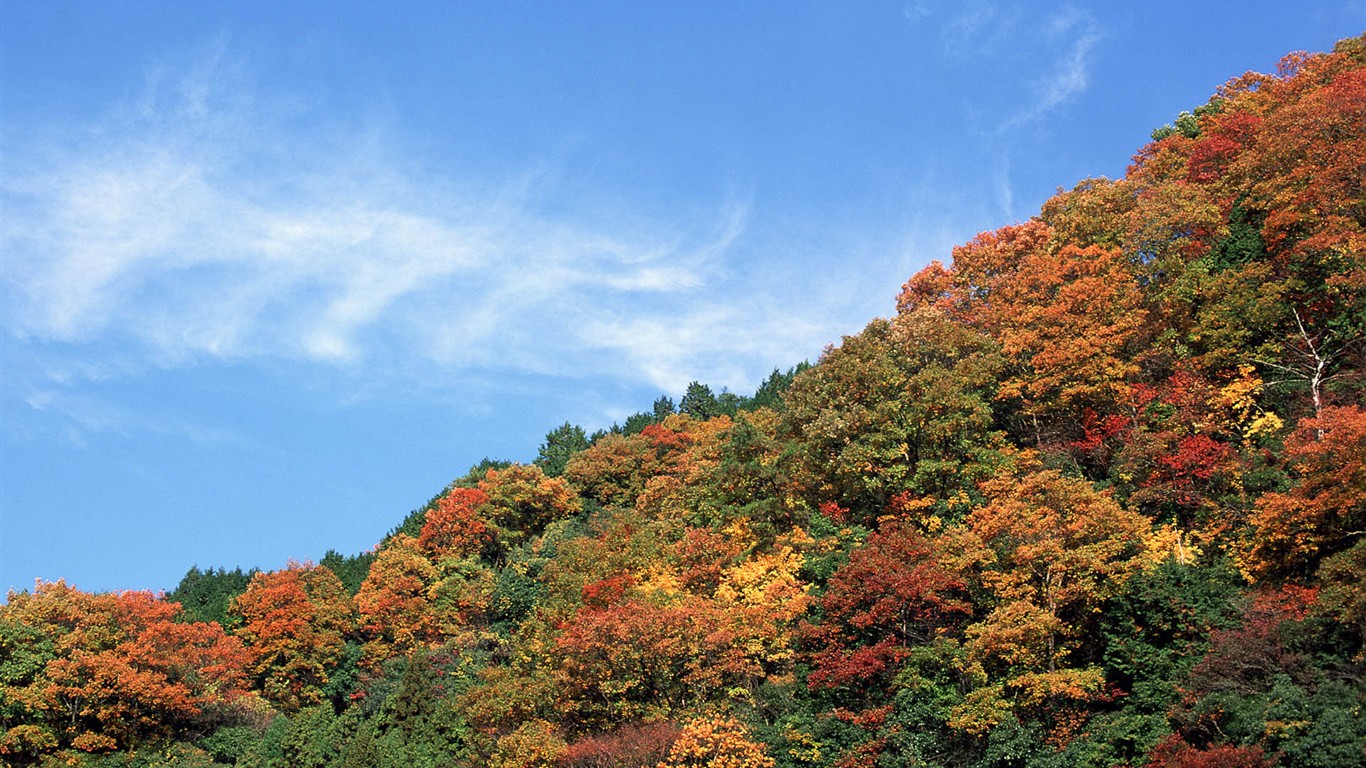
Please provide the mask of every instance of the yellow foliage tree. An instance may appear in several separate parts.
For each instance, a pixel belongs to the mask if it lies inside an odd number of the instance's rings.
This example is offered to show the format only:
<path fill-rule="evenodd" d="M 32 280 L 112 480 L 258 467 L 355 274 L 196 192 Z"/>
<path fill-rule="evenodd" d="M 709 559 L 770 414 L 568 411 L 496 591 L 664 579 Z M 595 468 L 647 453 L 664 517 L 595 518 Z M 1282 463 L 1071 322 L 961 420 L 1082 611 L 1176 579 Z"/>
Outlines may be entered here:
<path fill-rule="evenodd" d="M 750 740 L 748 730 L 741 722 L 729 717 L 715 716 L 695 719 L 687 723 L 671 748 L 665 760 L 657 764 L 656 768 L 772 768 L 776 762 L 767 755 L 763 745 Z"/>

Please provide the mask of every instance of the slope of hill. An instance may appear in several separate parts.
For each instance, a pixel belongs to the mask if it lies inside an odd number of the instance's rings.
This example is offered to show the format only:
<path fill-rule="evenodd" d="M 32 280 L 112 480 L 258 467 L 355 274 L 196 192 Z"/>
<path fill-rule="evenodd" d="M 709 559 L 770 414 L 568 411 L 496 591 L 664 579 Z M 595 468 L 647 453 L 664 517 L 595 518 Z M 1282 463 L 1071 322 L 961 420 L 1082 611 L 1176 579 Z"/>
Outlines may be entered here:
<path fill-rule="evenodd" d="M 1290 55 L 1274 75 L 1245 74 L 1153 136 L 1121 180 L 1090 179 L 1052 197 L 1034 219 L 980 235 L 907 281 L 895 314 L 828 348 L 817 364 L 776 375 L 752 398 L 716 397 L 701 384 L 610 432 L 589 437 L 570 424 L 551 432 L 535 465 L 485 464 L 451 485 L 368 554 L 254 574 L 193 570 L 169 598 L 143 593 L 89 595 L 57 581 L 0 606 L 0 756 L 12 766 L 879 766 L 1346 766 L 1366 764 L 1366 379 L 1366 39 L 1355 38 L 1324 55 Z"/>

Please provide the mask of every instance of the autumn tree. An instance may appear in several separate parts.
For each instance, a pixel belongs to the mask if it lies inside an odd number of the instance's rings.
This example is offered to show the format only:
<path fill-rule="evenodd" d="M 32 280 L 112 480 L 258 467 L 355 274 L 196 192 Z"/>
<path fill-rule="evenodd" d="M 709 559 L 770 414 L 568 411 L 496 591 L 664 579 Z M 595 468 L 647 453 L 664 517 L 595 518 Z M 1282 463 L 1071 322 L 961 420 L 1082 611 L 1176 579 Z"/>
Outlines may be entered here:
<path fill-rule="evenodd" d="M 1268 768 L 1275 764 L 1274 758 L 1265 755 L 1260 747 L 1245 747 L 1233 745 L 1220 745 L 1201 750 L 1187 743 L 1177 735 L 1172 735 L 1152 750 L 1148 757 L 1147 765 L 1153 768 Z"/>
<path fill-rule="evenodd" d="M 802 587 L 794 578 L 795 562 L 781 554 L 776 561 L 739 566 L 724 579 L 714 600 L 684 594 L 664 603 L 649 599 L 629 581 L 589 584 L 586 605 L 562 627 L 555 644 L 563 682 L 562 701 L 573 708 L 565 713 L 578 728 L 599 729 L 618 723 L 669 716 L 706 701 L 729 689 L 734 697 L 754 689 L 772 674 L 790 672 L 794 659 L 790 632 L 807 603 Z"/>
<path fill-rule="evenodd" d="M 1071 190 L 1059 192 L 1044 202 L 1038 218 L 1051 229 L 1051 236 L 1054 241 L 1081 246 L 1121 247 L 1126 243 L 1131 215 L 1137 203 L 1133 182 L 1123 179 L 1116 181 L 1104 178 L 1091 178 L 1077 183 Z"/>
<path fill-rule="evenodd" d="M 1013 371 L 1003 380 L 998 398 L 1019 398 L 1037 443 L 1043 444 L 1049 437 L 1037 420 L 1048 414 L 1107 404 L 1121 398 L 1129 380 L 1138 372 L 1133 358 L 1145 320 L 1138 285 L 1122 252 L 1114 248 L 1066 246 L 1030 251 L 1009 277 L 994 281 L 988 290 L 987 308 L 983 312 Z"/>
<path fill-rule="evenodd" d="M 803 558 L 786 545 L 741 558 L 744 548 L 725 539 L 746 535 L 738 528 L 721 535 L 694 528 L 671 546 L 655 538 L 661 528 L 653 528 L 650 535 L 603 532 L 610 539 L 577 541 L 545 572 L 552 585 L 541 617 L 554 621 L 552 636 L 566 722 L 578 731 L 598 730 L 625 722 L 666 717 L 728 690 L 732 698 L 750 694 L 767 680 L 790 674 L 796 661 L 791 634 L 809 604 L 806 585 L 798 575 Z M 581 572 L 577 565 L 585 555 L 592 559 L 584 565 L 589 577 L 564 578 Z M 577 585 L 577 600 L 565 593 Z"/>
<path fill-rule="evenodd" d="M 866 517 L 877 516 L 898 493 L 908 492 L 933 497 L 948 508 L 957 495 L 971 493 L 975 480 L 989 472 L 999 437 L 994 430 L 990 402 L 1000 360 L 995 343 L 950 319 L 940 307 L 923 307 L 903 312 L 892 321 L 875 320 L 863 332 L 826 351 L 818 365 L 798 375 L 787 395 L 787 427 L 802 449 L 802 482 L 817 501 L 833 501 Z"/>
<path fill-rule="evenodd" d="M 1015 707 L 1035 716 L 1055 715 L 1099 698 L 1103 691 L 1103 672 L 1093 664 L 1096 619 L 1105 600 L 1116 594 L 1127 578 L 1145 567 L 1145 543 L 1150 533 L 1150 521 L 1119 506 L 1109 494 L 1095 491 L 1087 481 L 1066 477 L 1055 470 L 1026 469 L 1019 477 L 1006 475 L 984 484 L 990 503 L 971 512 L 962 528 L 952 531 L 952 544 L 990 598 L 983 606 L 987 614 L 966 629 L 967 672 L 983 682 L 956 711 L 955 726 L 973 733 L 993 726 Z"/>
<path fill-rule="evenodd" d="M 732 717 L 714 716 L 697 718 L 686 723 L 665 759 L 658 764 L 656 768 L 773 768 L 775 762 L 767 753 L 763 745 L 752 740 L 748 728 Z"/>
<path fill-rule="evenodd" d="M 477 488 L 486 495 L 483 512 L 492 528 L 496 542 L 505 550 L 515 547 L 541 531 L 548 523 L 574 515 L 579 511 L 580 502 L 571 485 L 565 479 L 548 477 L 540 466 L 515 464 L 501 470 L 490 470 Z"/>
<path fill-rule="evenodd" d="M 561 768 L 623 768 L 627 766 L 652 766 L 666 757 L 670 748 L 680 735 L 680 727 L 669 720 L 645 724 L 629 724 L 609 732 L 587 736 L 569 743 L 557 764 Z"/>
<path fill-rule="evenodd" d="M 1084 438 L 1068 445 L 1069 449 L 1089 449 L 1108 468 L 1095 474 L 1112 482 L 1118 495 L 1130 506 L 1210 541 L 1226 534 L 1233 521 L 1227 510 L 1244 505 L 1243 474 L 1247 465 L 1241 450 L 1275 434 L 1282 427 L 1279 418 L 1262 410 L 1255 399 L 1262 383 L 1249 365 L 1224 375 L 1228 381 L 1222 386 L 1201 371 L 1180 367 L 1159 384 L 1132 384 L 1125 411 L 1100 420 L 1087 413 Z"/>
<path fill-rule="evenodd" d="M 737 513 L 733 500 L 724 498 L 711 483 L 717 476 L 734 424 L 730 417 L 723 415 L 700 422 L 680 413 L 646 429 L 641 434 L 650 440 L 656 451 L 657 471 L 647 481 L 635 504 L 637 509 L 648 516 L 661 520 L 670 519 L 720 527 L 726 525 Z"/>
<path fill-rule="evenodd" d="M 256 684 L 268 700 L 284 711 L 289 712 L 324 700 L 330 679 L 345 656 L 346 636 L 354 627 L 354 612 L 348 594 L 336 575 L 330 569 L 306 563 L 292 563 L 284 570 L 254 575 L 246 591 L 233 601 L 231 611 L 242 623 L 235 633 L 245 642 L 251 657 L 248 669 Z"/>
<path fill-rule="evenodd" d="M 7 605 L 0 607 L 0 644 L 6 652 L 0 667 L 6 733 L 0 736 L 0 754 L 22 763 L 62 746 L 84 752 L 102 752 L 138 746 L 179 734 L 204 733 L 213 721 L 232 718 L 246 700 L 247 653 L 238 639 L 226 635 L 217 623 L 176 621 L 181 608 L 144 591 L 90 595 L 61 582 L 39 583 L 33 593 L 9 593 Z"/>
<path fill-rule="evenodd" d="M 438 579 L 438 573 L 418 540 L 399 533 L 381 550 L 355 600 L 360 628 L 367 635 L 365 663 L 372 667 L 389 657 L 410 651 L 434 639 L 436 622 L 430 607 L 429 590 Z"/>
<path fill-rule="evenodd" d="M 490 768 L 554 768 L 566 749 L 566 744 L 552 723 L 544 720 L 528 720 L 497 740 L 497 744 L 487 763 Z"/>
<path fill-rule="evenodd" d="M 485 507 L 490 499 L 483 489 L 454 486 L 450 488 L 436 499 L 427 511 L 424 522 L 416 539 L 416 545 L 429 560 L 438 561 L 447 558 L 460 558 L 479 555 L 492 544 L 494 534 Z"/>
<path fill-rule="evenodd" d="M 562 476 L 576 491 L 600 504 L 628 506 L 634 503 L 651 472 L 656 457 L 649 440 L 638 435 L 607 434 L 594 442 L 590 448 L 571 457 Z"/>
<path fill-rule="evenodd" d="M 1304 306 L 1314 306 L 1314 320 L 1336 317 L 1343 338 L 1361 334 L 1362 290 L 1366 285 L 1366 265 L 1362 261 L 1360 241 L 1366 222 L 1366 192 L 1360 170 L 1366 162 L 1366 135 L 1359 129 L 1366 119 L 1366 71 L 1361 66 L 1361 38 L 1343 43 L 1333 54 L 1309 57 L 1287 57 L 1280 75 L 1267 81 L 1267 87 L 1243 90 L 1230 96 L 1242 113 L 1260 115 L 1254 151 L 1243 153 L 1230 163 L 1229 176 L 1248 187 L 1251 196 L 1266 213 L 1263 235 L 1272 251 L 1283 255 L 1280 267 L 1303 287 Z M 1234 119 L 1232 113 L 1220 123 Z"/>
<path fill-rule="evenodd" d="M 1310 573 L 1321 560 L 1350 546 L 1366 534 L 1366 411 L 1358 406 L 1325 408 L 1320 417 L 1303 420 L 1287 444 L 1286 453 L 1296 481 L 1289 491 L 1268 493 L 1258 499 L 1250 521 L 1252 530 L 1242 565 L 1249 575 L 1260 578 L 1279 573 L 1300 574 Z"/>
<path fill-rule="evenodd" d="M 966 598 L 966 582 L 940 566 L 933 544 L 906 522 L 891 522 L 868 538 L 866 545 L 851 552 L 848 563 L 835 572 L 818 602 L 821 620 L 803 627 L 803 635 L 814 648 L 812 660 L 814 668 L 809 677 L 812 686 L 865 688 L 876 682 L 887 683 L 914 646 L 930 642 L 945 631 L 962 624 L 973 612 Z"/>

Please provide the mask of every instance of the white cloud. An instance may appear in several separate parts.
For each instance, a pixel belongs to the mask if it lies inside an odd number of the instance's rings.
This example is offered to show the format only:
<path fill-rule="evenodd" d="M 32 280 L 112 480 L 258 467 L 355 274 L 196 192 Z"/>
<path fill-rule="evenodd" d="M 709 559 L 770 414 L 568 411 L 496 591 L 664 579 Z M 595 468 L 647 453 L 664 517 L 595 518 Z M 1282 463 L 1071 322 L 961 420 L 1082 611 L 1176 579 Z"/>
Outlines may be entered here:
<path fill-rule="evenodd" d="M 943 30 L 944 43 L 955 50 L 971 46 L 995 27 L 1010 23 L 1008 19 L 1001 16 L 994 5 L 981 2 L 972 2 L 966 4 L 954 17 L 947 22 Z"/>
<path fill-rule="evenodd" d="M 994 198 L 996 214 L 1010 221 L 1016 217 L 1016 197 L 1011 173 L 1012 159 L 1033 151 L 1039 129 L 1058 117 L 1063 107 L 1077 99 L 1089 86 L 1095 49 L 1104 36 L 1102 28 L 1092 15 L 1068 6 L 1050 15 L 1028 16 L 1018 12 L 996 12 L 992 6 L 975 4 L 962 11 L 954 22 L 945 27 L 946 47 L 964 57 L 980 57 L 982 71 L 992 73 L 984 83 L 1000 91 L 1000 99 L 988 110 L 969 109 L 969 120 L 993 169 L 988 194 Z"/>
<path fill-rule="evenodd" d="M 244 447 L 258 452 L 268 450 L 266 446 L 245 436 L 233 428 L 208 422 L 166 409 L 151 410 L 117 403 L 105 398 L 57 385 L 31 389 L 22 398 L 25 405 L 35 414 L 41 414 L 50 426 L 54 425 L 67 440 L 77 445 L 86 445 L 90 436 L 113 434 L 125 437 L 136 434 L 150 434 L 180 437 L 199 448 Z M 17 424 L 10 425 L 22 431 L 28 429 L 28 420 L 22 420 Z"/>
<path fill-rule="evenodd" d="M 766 306 L 742 306 L 712 307 L 700 312 L 629 316 L 600 316 L 589 319 L 580 329 L 578 343 L 583 346 L 625 356 L 653 384 L 663 392 L 682 393 L 689 382 L 698 378 L 699 364 L 709 371 L 708 384 L 740 391 L 753 385 L 747 360 L 768 357 L 795 363 L 816 353 L 827 340 L 828 324 L 804 316 L 796 307 L 783 312 Z"/>
<path fill-rule="evenodd" d="M 389 148 L 377 130 L 298 133 L 262 105 L 245 81 L 244 67 L 216 47 L 185 75 L 164 64 L 152 73 L 142 99 L 75 130 L 51 136 L 49 126 L 13 125 L 5 132 L 3 194 L 8 220 L 0 250 L 6 332 L 33 345 L 122 344 L 119 355 L 166 368 L 204 360 L 267 357 L 357 368 L 380 358 L 402 368 L 457 372 L 471 368 L 569 375 L 592 370 L 676 390 L 694 377 L 743 388 L 748 360 L 791 354 L 794 362 L 826 339 L 836 307 L 814 308 L 810 318 L 793 321 L 786 305 L 753 301 L 758 286 L 733 283 L 729 263 L 747 237 L 751 205 L 742 197 L 715 201 L 711 214 L 678 220 L 651 219 L 622 202 L 547 214 L 533 202 L 557 195 L 553 174 L 509 173 L 506 179 L 467 179 L 394 170 L 419 164 Z"/>
<path fill-rule="evenodd" d="M 1002 122 L 997 130 L 1006 131 L 1037 120 L 1084 91 L 1089 82 L 1092 50 L 1102 37 L 1099 25 L 1089 15 L 1070 9 L 1044 20 L 1043 30 L 1031 30 L 1029 34 L 1038 36 L 1054 54 L 1049 59 L 1047 73 L 1030 83 L 1031 101 L 1013 115 Z"/>
<path fill-rule="evenodd" d="M 1084 90 L 1089 81 L 1089 59 L 1091 51 L 1101 37 L 1098 25 L 1088 16 L 1073 10 L 1068 10 L 1052 18 L 1049 23 L 1049 38 L 1065 46 L 1065 54 L 1057 61 L 1055 70 L 1042 83 L 1040 89 L 1041 99 L 1036 108 L 1041 111 L 1049 109 L 1065 101 Z"/>
<path fill-rule="evenodd" d="M 914 2 L 903 3 L 902 8 L 902 16 L 909 21 L 914 21 L 928 17 L 933 13 L 933 9 L 928 3 L 923 0 L 918 0 Z"/>

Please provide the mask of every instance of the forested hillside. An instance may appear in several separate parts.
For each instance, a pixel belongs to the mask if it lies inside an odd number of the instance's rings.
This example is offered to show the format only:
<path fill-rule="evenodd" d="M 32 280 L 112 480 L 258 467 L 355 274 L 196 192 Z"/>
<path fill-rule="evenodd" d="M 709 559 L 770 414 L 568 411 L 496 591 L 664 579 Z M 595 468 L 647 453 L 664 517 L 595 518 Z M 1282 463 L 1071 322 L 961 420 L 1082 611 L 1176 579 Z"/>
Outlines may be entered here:
<path fill-rule="evenodd" d="M 60 581 L 11 595 L 0 611 L 0 759 L 13 766 L 212 766 L 274 767 L 935 766 L 1347 767 L 1366 764 L 1366 154 L 1366 37 L 1323 55 L 1289 55 L 1275 73 L 1238 76 L 1139 150 L 1122 180 L 1090 179 L 1052 197 L 1032 220 L 983 233 L 907 280 L 893 315 L 828 348 L 817 363 L 775 374 L 750 398 L 698 385 L 599 435 L 568 424 L 550 432 L 534 464 L 482 463 L 396 526 L 372 553 L 249 573 L 193 569 L 173 593 L 87 594 Z"/>

